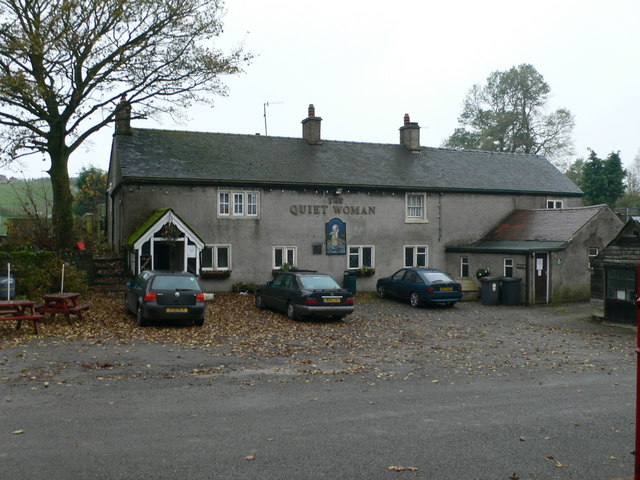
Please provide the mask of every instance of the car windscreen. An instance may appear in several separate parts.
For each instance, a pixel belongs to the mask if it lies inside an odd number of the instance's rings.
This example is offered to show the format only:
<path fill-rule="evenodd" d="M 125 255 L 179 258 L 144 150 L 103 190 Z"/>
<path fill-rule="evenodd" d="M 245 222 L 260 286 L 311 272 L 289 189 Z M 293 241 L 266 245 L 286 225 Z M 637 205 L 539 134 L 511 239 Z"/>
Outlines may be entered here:
<path fill-rule="evenodd" d="M 453 282 L 453 280 L 447 275 L 441 272 L 423 272 L 422 275 L 428 283 L 434 283 Z"/>
<path fill-rule="evenodd" d="M 200 290 L 200 288 L 195 277 L 187 276 L 179 276 L 161 275 L 155 277 L 152 284 L 152 288 L 156 290 Z"/>
<path fill-rule="evenodd" d="M 338 284 L 331 277 L 327 276 L 301 276 L 299 278 L 303 288 L 312 290 L 321 289 L 333 289 L 340 288 Z"/>

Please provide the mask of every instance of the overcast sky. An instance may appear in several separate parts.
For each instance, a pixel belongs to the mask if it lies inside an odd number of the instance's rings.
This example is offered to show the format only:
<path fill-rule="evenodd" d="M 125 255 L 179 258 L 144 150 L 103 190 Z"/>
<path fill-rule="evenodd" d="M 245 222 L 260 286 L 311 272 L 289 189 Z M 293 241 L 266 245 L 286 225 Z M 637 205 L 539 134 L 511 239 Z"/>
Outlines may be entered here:
<path fill-rule="evenodd" d="M 242 44 L 257 57 L 240 76 L 226 78 L 229 96 L 217 99 L 215 107 L 194 107 L 188 120 L 179 124 L 168 118 L 135 122 L 133 127 L 139 127 L 265 135 L 265 102 L 268 135 L 300 138 L 309 103 L 313 103 L 322 121 L 323 139 L 397 144 L 405 112 L 421 126 L 421 145 L 438 147 L 454 131 L 465 95 L 474 83 L 483 83 L 491 72 L 530 62 L 551 86 L 550 108 L 568 108 L 575 117 L 574 142 L 576 157 L 586 157 L 590 147 L 601 157 L 618 150 L 624 163 L 629 165 L 640 149 L 640 0 L 540 0 L 533 2 L 506 0 L 450 0 L 446 2 L 429 0 L 406 0 L 399 2 L 365 0 L 226 0 L 225 34 L 217 41 L 222 47 Z M 112 129 L 104 130 L 71 157 L 70 174 L 75 175 L 82 167 L 95 166 L 107 170 Z M 27 177 L 41 177 L 49 166 L 49 159 L 33 161 L 23 170 Z M 0 174 L 22 176 L 6 167 L 1 167 Z"/>

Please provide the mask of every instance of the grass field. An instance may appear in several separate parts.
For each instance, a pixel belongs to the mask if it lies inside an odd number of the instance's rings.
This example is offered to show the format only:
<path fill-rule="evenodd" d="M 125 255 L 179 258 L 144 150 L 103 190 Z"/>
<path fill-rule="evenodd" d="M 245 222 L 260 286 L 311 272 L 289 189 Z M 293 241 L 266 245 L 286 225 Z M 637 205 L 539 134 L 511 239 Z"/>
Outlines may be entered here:
<path fill-rule="evenodd" d="M 24 213 L 23 202 L 27 203 L 32 210 L 34 204 L 38 211 L 42 212 L 46 211 L 47 203 L 50 211 L 52 197 L 51 184 L 49 178 L 44 178 L 26 181 L 13 181 L 10 183 L 0 183 L 0 215 L 7 216 L 22 216 Z"/>
<path fill-rule="evenodd" d="M 0 234 L 6 234 L 6 228 L 5 223 L 9 218 L 25 216 L 25 206 L 30 212 L 37 208 L 37 212 L 51 214 L 52 193 L 50 180 L 46 178 L 24 181 L 13 181 L 10 183 L 0 183 Z"/>

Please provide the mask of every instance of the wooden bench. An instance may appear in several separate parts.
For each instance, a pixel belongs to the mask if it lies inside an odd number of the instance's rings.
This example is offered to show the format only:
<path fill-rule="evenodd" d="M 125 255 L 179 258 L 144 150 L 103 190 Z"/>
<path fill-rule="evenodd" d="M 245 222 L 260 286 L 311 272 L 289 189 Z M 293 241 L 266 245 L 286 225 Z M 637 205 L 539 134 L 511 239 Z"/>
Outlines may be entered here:
<path fill-rule="evenodd" d="M 69 321 L 70 319 L 70 315 L 77 315 L 82 321 L 82 311 L 90 310 L 90 304 L 76 304 L 77 298 L 80 294 L 52 294 L 43 296 L 45 303 L 36 305 L 35 307 L 36 311 L 42 314 L 47 314 L 51 316 L 62 315 L 66 316 Z"/>
<path fill-rule="evenodd" d="M 5 301 L 0 301 L 0 320 L 15 321 L 17 322 L 16 330 L 21 328 L 22 321 L 32 321 L 37 335 L 40 334 L 39 321 L 45 319 L 44 315 L 37 313 L 34 309 L 36 302 L 28 300 L 7 300 Z"/>
<path fill-rule="evenodd" d="M 19 330 L 23 321 L 32 321 L 36 334 L 40 335 L 39 321 L 44 319 L 45 317 L 44 315 L 36 314 L 30 315 L 20 315 L 4 316 L 0 316 L 0 320 L 4 320 L 15 321 L 17 322 L 16 326 L 16 330 Z"/>

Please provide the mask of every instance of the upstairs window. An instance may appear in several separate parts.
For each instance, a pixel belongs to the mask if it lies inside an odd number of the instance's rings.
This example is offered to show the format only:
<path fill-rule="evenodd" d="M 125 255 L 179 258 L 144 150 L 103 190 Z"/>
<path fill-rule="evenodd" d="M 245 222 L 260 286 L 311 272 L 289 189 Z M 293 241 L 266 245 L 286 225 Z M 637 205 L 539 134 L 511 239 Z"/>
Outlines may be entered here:
<path fill-rule="evenodd" d="M 405 223 L 422 223 L 427 221 L 426 214 L 426 194 L 422 193 L 407 193 L 405 196 Z"/>
<path fill-rule="evenodd" d="M 547 200 L 547 209 L 562 209 L 563 207 L 563 201 L 561 200 L 556 200 L 551 199 Z"/>
<path fill-rule="evenodd" d="M 259 216 L 259 197 L 258 192 L 250 191 L 218 191 L 218 217 L 245 218 L 255 218 Z"/>

